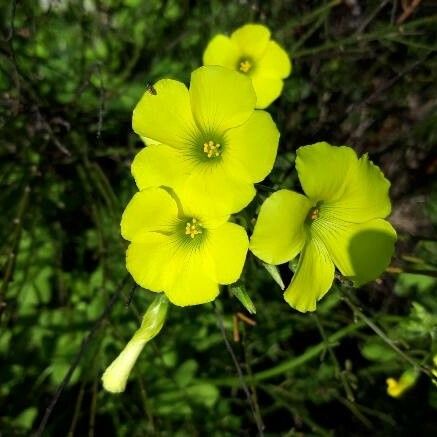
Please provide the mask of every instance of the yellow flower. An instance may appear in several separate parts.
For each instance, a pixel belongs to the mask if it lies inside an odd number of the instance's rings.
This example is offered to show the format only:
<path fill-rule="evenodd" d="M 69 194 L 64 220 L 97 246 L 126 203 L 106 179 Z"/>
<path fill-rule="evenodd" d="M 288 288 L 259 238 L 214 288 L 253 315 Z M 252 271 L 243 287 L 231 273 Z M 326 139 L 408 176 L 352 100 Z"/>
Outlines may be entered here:
<path fill-rule="evenodd" d="M 140 190 L 148 187 L 165 186 L 186 192 L 195 205 L 203 205 L 211 214 L 234 213 L 245 207 L 255 196 L 254 183 L 263 180 L 272 169 L 276 155 L 279 133 L 269 114 L 264 111 L 254 110 L 256 98 L 250 79 L 226 68 L 215 66 L 199 68 L 192 73 L 190 89 L 178 81 L 166 79 L 158 81 L 154 86 L 154 93 L 147 91 L 136 106 L 133 115 L 133 129 L 150 145 L 137 154 L 132 165 L 132 173 Z"/>
<path fill-rule="evenodd" d="M 402 374 L 399 380 L 392 378 L 387 378 L 386 382 L 387 386 L 387 394 L 392 397 L 398 398 L 406 391 L 411 388 L 415 384 L 417 379 L 419 375 L 416 369 L 409 369 Z"/>
<path fill-rule="evenodd" d="M 293 259 L 300 253 L 298 265 L 292 280 L 284 294 L 285 300 L 293 307 L 302 312 L 315 310 L 317 301 L 323 297 L 333 284 L 335 265 L 343 276 L 350 278 L 357 286 L 375 279 L 385 270 L 393 254 L 396 232 L 384 218 L 390 213 L 391 207 L 388 191 L 390 184 L 378 167 L 371 162 L 366 155 L 358 159 L 355 152 L 349 147 L 336 147 L 323 142 L 298 148 L 296 165 L 300 181 L 306 196 L 292 191 L 283 189 L 271 195 L 263 204 L 251 239 L 251 251 L 268 264 L 280 264 Z"/>
<path fill-rule="evenodd" d="M 172 303 L 181 306 L 200 304 L 214 300 L 219 292 L 219 284 L 230 284 L 238 280 L 241 274 L 248 248 L 248 238 L 244 228 L 228 221 L 228 215 L 213 216 L 204 208 L 194 207 L 189 197 L 184 192 L 176 194 L 163 188 L 149 188 L 135 194 L 124 211 L 121 222 L 122 237 L 131 242 L 126 252 L 126 267 L 136 282 L 142 287 L 155 292 L 164 292 Z"/>
<path fill-rule="evenodd" d="M 286 52 L 274 41 L 270 39 L 270 32 L 267 27 L 257 24 L 247 24 L 234 31 L 230 37 L 220 34 L 215 36 L 209 43 L 203 55 L 203 65 L 219 65 L 236 70 L 251 77 L 257 98 L 256 108 L 264 108 L 268 106 L 281 94 L 283 86 L 283 80 L 291 74 L 291 62 Z"/>

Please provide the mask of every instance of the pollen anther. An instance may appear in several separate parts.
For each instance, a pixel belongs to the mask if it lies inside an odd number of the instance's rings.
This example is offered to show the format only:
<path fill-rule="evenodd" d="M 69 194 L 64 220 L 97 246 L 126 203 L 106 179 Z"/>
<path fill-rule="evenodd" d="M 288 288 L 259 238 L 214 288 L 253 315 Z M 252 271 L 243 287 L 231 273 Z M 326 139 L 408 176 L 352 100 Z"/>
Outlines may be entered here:
<path fill-rule="evenodd" d="M 206 154 L 208 158 L 218 157 L 220 155 L 221 151 L 220 152 L 221 145 L 217 143 L 213 143 L 215 142 L 211 140 L 209 141 L 204 143 L 203 148 L 204 153 Z"/>
<path fill-rule="evenodd" d="M 251 62 L 246 59 L 247 60 L 242 60 L 239 65 L 239 67 L 240 71 L 244 73 L 248 73 L 252 67 L 252 66 Z"/>
<path fill-rule="evenodd" d="M 308 215 L 308 219 L 312 221 L 316 220 L 319 216 L 319 209 L 316 207 L 311 209 Z"/>
<path fill-rule="evenodd" d="M 197 235 L 202 233 L 202 225 L 196 218 L 192 218 L 192 220 L 187 222 L 186 225 L 185 230 L 185 234 L 190 236 L 192 239 Z"/>

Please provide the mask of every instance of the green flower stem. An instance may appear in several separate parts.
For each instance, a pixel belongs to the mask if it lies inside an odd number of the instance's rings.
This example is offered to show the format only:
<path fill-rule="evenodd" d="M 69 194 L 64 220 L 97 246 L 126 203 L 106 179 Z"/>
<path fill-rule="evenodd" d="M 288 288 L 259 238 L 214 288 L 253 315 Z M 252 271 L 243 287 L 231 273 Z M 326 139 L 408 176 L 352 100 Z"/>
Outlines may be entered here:
<path fill-rule="evenodd" d="M 302 57 L 309 56 L 341 47 L 353 45 L 364 42 L 369 42 L 375 40 L 392 40 L 401 38 L 402 40 L 395 41 L 398 43 L 405 44 L 410 42 L 405 39 L 405 32 L 427 24 L 430 24 L 437 21 L 437 15 L 418 19 L 402 25 L 403 31 L 400 31 L 399 26 L 389 26 L 385 29 L 365 34 L 354 35 L 335 41 L 331 41 L 316 47 L 300 50 L 293 54 L 293 58 L 296 59 Z"/>
<path fill-rule="evenodd" d="M 436 277 L 437 279 L 437 271 L 435 270 L 421 269 L 414 269 L 399 267 L 392 267 L 394 268 L 387 269 L 387 272 L 394 275 L 403 273 L 414 274 L 423 275 L 431 277 Z"/>
<path fill-rule="evenodd" d="M 257 382 L 269 379 L 293 370 L 314 359 L 322 353 L 326 348 L 326 340 L 324 340 L 320 343 L 307 349 L 302 355 L 295 357 L 269 369 L 254 374 L 249 378 L 245 378 L 251 383 Z M 327 341 L 332 345 L 340 340 L 365 326 L 365 322 L 357 322 L 344 327 L 327 338 Z M 226 386 L 237 386 L 240 382 L 238 377 L 226 377 L 224 378 L 210 379 L 204 381 L 217 385 Z"/>
<path fill-rule="evenodd" d="M 343 300 L 349 307 L 357 318 L 361 319 L 366 325 L 370 328 L 389 346 L 405 361 L 407 362 L 415 368 L 421 371 L 425 374 L 429 376 L 433 380 L 437 380 L 429 367 L 425 366 L 414 359 L 400 349 L 375 323 L 365 315 L 351 299 L 347 296 L 343 294 Z"/>
<path fill-rule="evenodd" d="M 106 370 L 102 377 L 103 387 L 108 391 L 112 393 L 119 393 L 124 391 L 126 386 L 129 375 L 144 346 L 160 332 L 165 321 L 168 308 L 168 300 L 163 293 L 155 298 L 147 310 L 144 316 L 140 327 L 119 355 Z"/>
<path fill-rule="evenodd" d="M 323 326 L 320 321 L 318 315 L 314 312 L 313 316 L 320 333 L 325 342 L 328 352 L 334 365 L 336 378 L 342 382 L 346 395 L 348 401 L 352 402 L 356 401 L 351 387 L 347 378 L 345 374 L 342 370 L 335 354 L 328 339 L 324 330 Z"/>
<path fill-rule="evenodd" d="M 7 259 L 1 270 L 4 272 L 0 288 L 0 315 L 6 305 L 4 301 L 8 285 L 12 278 L 15 265 L 16 257 L 21 237 L 23 218 L 28 207 L 31 188 L 26 184 L 24 188 L 23 193 L 18 206 L 18 211 L 14 221 L 14 227 L 11 247 L 9 252 L 7 255 Z"/>

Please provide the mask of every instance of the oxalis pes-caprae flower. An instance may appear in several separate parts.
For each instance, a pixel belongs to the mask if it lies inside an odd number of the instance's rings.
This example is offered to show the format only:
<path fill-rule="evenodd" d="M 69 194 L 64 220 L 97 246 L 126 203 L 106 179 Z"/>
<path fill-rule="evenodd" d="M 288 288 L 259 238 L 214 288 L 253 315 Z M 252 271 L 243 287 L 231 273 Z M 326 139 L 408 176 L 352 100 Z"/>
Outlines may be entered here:
<path fill-rule="evenodd" d="M 122 216 L 121 229 L 122 236 L 130 242 L 126 256 L 126 265 L 129 272 L 140 286 L 151 291 L 164 292 L 172 303 L 181 306 L 201 304 L 214 300 L 219 293 L 219 284 L 230 284 L 238 280 L 242 271 L 248 248 L 248 238 L 244 228 L 228 221 L 229 215 L 211 215 L 208 209 L 191 202 L 187 193 L 160 188 L 148 188 L 137 193 L 128 204 Z"/>
<path fill-rule="evenodd" d="M 157 186 L 165 186 L 184 191 L 193 204 L 201 205 L 211 214 L 236 213 L 246 206 L 256 194 L 254 183 L 261 181 L 271 172 L 276 155 L 280 133 L 268 112 L 255 109 L 256 96 L 250 79 L 240 73 L 219 66 L 197 68 L 192 74 L 189 91 L 182 82 L 168 79 L 159 80 L 154 86 L 155 94 L 146 91 L 133 112 L 133 129 L 149 145 L 137 154 L 132 165 L 132 173 L 139 189 Z"/>
<path fill-rule="evenodd" d="M 278 43 L 270 39 L 270 30 L 265 26 L 258 24 L 246 24 L 233 32 L 230 37 L 220 34 L 215 36 L 209 43 L 203 55 L 203 65 L 220 65 L 243 73 L 251 78 L 257 97 L 256 108 L 265 108 L 281 95 L 283 87 L 283 80 L 291 74 L 291 63 L 288 55 Z"/>
<path fill-rule="evenodd" d="M 237 29 L 229 38 L 221 34 L 212 39 L 204 53 L 204 66 L 192 72 L 190 88 L 175 80 L 163 79 L 148 88 L 133 111 L 133 129 L 148 145 L 135 156 L 131 170 L 139 190 L 127 205 L 121 220 L 121 234 L 129 243 L 126 255 L 126 266 L 136 283 L 148 290 L 158 293 L 144 316 L 142 325 L 103 376 L 104 389 L 116 393 L 124 391 L 129 374 L 142 349 L 162 328 L 167 312 L 168 300 L 179 306 L 195 305 L 210 302 L 218 296 L 220 285 L 233 284 L 241 277 L 249 245 L 246 229 L 232 222 L 230 216 L 246 207 L 256 194 L 254 184 L 263 180 L 272 170 L 278 147 L 279 133 L 269 113 L 255 108 L 264 108 L 280 95 L 284 80 L 291 72 L 291 64 L 287 54 L 276 42 L 270 40 L 270 31 L 263 25 L 249 24 Z M 389 184 L 379 169 L 364 156 L 359 159 L 351 148 L 320 143 L 298 148 L 296 165 L 304 195 L 286 189 L 275 192 L 262 204 L 250 243 L 250 250 L 266 263 L 276 265 L 292 260 L 300 253 L 297 268 L 284 296 L 291 307 L 303 312 L 316 310 L 316 303 L 331 287 L 336 267 L 357 286 L 377 278 L 388 264 L 392 255 L 396 233 L 384 218 L 390 213 Z"/>
<path fill-rule="evenodd" d="M 281 264 L 294 259 L 300 253 L 298 265 L 291 282 L 284 294 L 285 300 L 294 308 L 302 312 L 315 311 L 317 302 L 329 291 L 333 282 L 335 267 L 358 286 L 377 278 L 387 267 L 393 254 L 396 232 L 387 220 L 382 220 L 390 214 L 391 206 L 388 194 L 390 184 L 379 169 L 365 155 L 358 159 L 353 149 L 344 146 L 336 147 L 323 142 L 302 147 L 297 150 L 296 166 L 300 182 L 305 195 L 289 190 L 280 190 L 271 195 L 263 204 L 251 239 L 250 249 L 258 257 L 269 264 Z"/>

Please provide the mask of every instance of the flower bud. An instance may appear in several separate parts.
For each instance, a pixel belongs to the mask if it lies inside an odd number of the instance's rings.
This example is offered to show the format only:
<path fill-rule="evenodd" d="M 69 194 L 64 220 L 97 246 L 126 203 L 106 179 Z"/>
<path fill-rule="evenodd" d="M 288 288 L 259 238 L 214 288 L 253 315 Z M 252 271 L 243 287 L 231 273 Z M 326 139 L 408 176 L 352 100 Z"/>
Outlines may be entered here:
<path fill-rule="evenodd" d="M 165 321 L 168 307 L 168 300 L 164 294 L 156 297 L 147 310 L 144 316 L 140 327 L 133 336 L 119 355 L 110 365 L 103 374 L 102 379 L 104 389 L 112 393 L 120 393 L 124 391 L 130 373 L 138 357 L 145 345 L 159 333 Z"/>

